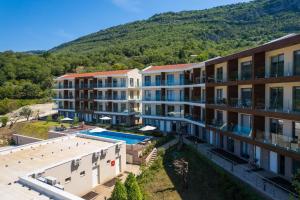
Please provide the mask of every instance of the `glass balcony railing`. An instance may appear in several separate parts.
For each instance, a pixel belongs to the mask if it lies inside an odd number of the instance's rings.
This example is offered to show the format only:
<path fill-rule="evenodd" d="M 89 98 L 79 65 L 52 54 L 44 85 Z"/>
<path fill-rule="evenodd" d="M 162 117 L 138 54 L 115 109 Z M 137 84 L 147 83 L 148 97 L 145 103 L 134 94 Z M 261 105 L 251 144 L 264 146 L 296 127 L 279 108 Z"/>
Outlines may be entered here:
<path fill-rule="evenodd" d="M 222 120 L 214 119 L 209 122 L 208 123 L 209 126 L 219 129 L 221 129 L 225 126 L 227 125 L 222 121 Z"/>
<path fill-rule="evenodd" d="M 204 83 L 205 79 L 202 79 L 198 78 L 200 79 L 195 79 L 195 81 L 187 80 L 177 80 L 171 81 L 171 80 L 169 81 L 167 80 L 159 82 L 154 81 L 152 82 L 146 81 L 148 82 L 144 82 L 143 86 L 147 87 L 152 86 L 171 86 L 184 85 L 188 85 Z"/>
<path fill-rule="evenodd" d="M 221 130 L 231 132 L 240 136 L 249 137 L 253 136 L 252 135 L 252 128 L 248 127 L 235 124 L 227 124 L 221 128 Z"/>
<path fill-rule="evenodd" d="M 263 101 L 257 101 L 255 107 L 256 109 L 271 112 L 285 113 L 292 114 L 299 114 L 300 116 L 300 110 L 295 107 L 293 107 L 289 102 L 288 104 L 289 106 L 284 105 L 281 103 L 273 103 L 270 107 L 270 104 L 267 104 Z"/>
<path fill-rule="evenodd" d="M 252 100 L 250 99 L 244 99 L 232 98 L 228 101 L 228 105 L 235 108 L 247 108 L 251 109 L 252 107 Z"/>
<path fill-rule="evenodd" d="M 66 85 L 62 84 L 58 84 L 57 86 L 56 84 L 56 88 L 61 89 L 70 89 L 74 88 L 73 84 Z"/>
<path fill-rule="evenodd" d="M 95 85 L 95 87 L 100 88 L 112 88 L 123 87 L 127 87 L 126 83 L 102 83 L 104 84 L 99 84 Z"/>
<path fill-rule="evenodd" d="M 201 116 L 197 116 L 189 115 L 185 114 L 187 115 L 184 115 L 184 118 L 189 120 L 194 121 L 196 122 L 205 124 L 205 119 L 201 118 Z"/>
<path fill-rule="evenodd" d="M 283 135 L 272 133 L 270 133 L 269 137 L 265 136 L 264 132 L 262 131 L 257 131 L 256 136 L 257 134 L 256 140 L 264 143 L 269 144 L 274 146 L 283 148 L 291 151 L 300 152 L 300 139 L 296 137 L 294 137 Z"/>

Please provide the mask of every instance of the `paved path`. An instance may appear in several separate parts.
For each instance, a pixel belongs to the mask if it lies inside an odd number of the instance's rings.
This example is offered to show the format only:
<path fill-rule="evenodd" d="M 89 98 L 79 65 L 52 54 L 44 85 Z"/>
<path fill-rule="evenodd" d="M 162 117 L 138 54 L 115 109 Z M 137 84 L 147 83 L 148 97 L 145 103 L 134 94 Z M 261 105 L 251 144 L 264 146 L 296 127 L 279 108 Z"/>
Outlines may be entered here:
<path fill-rule="evenodd" d="M 270 172 L 264 170 L 260 172 L 254 172 L 249 164 L 236 164 L 217 154 L 211 152 L 211 149 L 216 148 L 208 144 L 196 144 L 184 138 L 184 143 L 188 144 L 193 147 L 201 154 L 208 158 L 216 164 L 224 169 L 241 180 L 247 183 L 267 197 L 271 199 L 278 200 L 289 200 L 291 196 L 289 191 L 286 190 L 280 186 L 275 183 L 270 181 L 266 181 L 266 177 L 278 176 Z"/>

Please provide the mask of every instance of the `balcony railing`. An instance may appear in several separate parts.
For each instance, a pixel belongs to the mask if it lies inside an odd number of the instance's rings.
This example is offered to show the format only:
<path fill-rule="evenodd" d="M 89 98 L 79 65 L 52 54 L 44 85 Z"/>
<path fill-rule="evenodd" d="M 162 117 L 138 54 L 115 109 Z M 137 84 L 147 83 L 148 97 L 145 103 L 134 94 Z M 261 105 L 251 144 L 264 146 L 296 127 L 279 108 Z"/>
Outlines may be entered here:
<path fill-rule="evenodd" d="M 196 77 L 195 81 L 189 80 L 181 80 L 167 81 L 167 80 L 159 82 L 155 82 L 155 81 L 151 82 L 147 81 L 149 82 L 145 82 L 144 81 L 143 86 L 147 87 L 148 86 L 173 86 L 184 85 L 188 85 L 204 83 L 205 79 L 200 79 L 200 77 L 197 79 Z"/>
<path fill-rule="evenodd" d="M 56 85 L 56 88 L 61 89 L 73 89 L 74 88 L 73 84 L 67 85 L 63 85 L 65 84 L 61 85 Z"/>
<path fill-rule="evenodd" d="M 252 128 L 248 127 L 235 124 L 231 123 L 229 123 L 222 127 L 222 130 L 225 131 L 231 132 L 240 136 L 249 137 L 253 136 L 252 135 Z"/>
<path fill-rule="evenodd" d="M 272 133 L 271 132 L 269 137 L 266 137 L 263 131 L 257 131 L 256 134 L 257 135 L 256 140 L 261 142 L 269 144 L 275 146 L 283 148 L 289 150 L 297 152 L 300 152 L 300 140 L 298 139 L 300 138 L 283 135 Z"/>
<path fill-rule="evenodd" d="M 228 103 L 229 106 L 236 108 L 246 108 L 251 109 L 252 107 L 252 100 L 250 99 L 245 99 L 231 98 Z"/>
<path fill-rule="evenodd" d="M 197 116 L 189 115 L 185 114 L 187 115 L 184 115 L 184 118 L 189 120 L 201 123 L 205 124 L 205 119 L 203 118 L 200 117 L 202 116 Z"/>
<path fill-rule="evenodd" d="M 221 129 L 225 126 L 227 125 L 221 120 L 216 119 L 212 119 L 209 123 L 208 121 L 208 125 L 215 128 L 220 129 Z"/>
<path fill-rule="evenodd" d="M 281 103 L 277 104 L 273 104 L 271 107 L 270 105 L 265 103 L 264 101 L 258 100 L 256 103 L 255 108 L 259 110 L 262 110 L 270 112 L 286 113 L 289 114 L 299 114 L 300 116 L 300 110 L 293 108 L 293 106 L 288 103 L 289 106 L 282 105 Z"/>
<path fill-rule="evenodd" d="M 95 87 L 98 88 L 112 88 L 123 87 L 127 87 L 126 83 L 105 83 L 101 84 L 96 84 Z"/>
<path fill-rule="evenodd" d="M 74 108 L 74 106 L 58 106 L 58 109 L 73 110 Z"/>

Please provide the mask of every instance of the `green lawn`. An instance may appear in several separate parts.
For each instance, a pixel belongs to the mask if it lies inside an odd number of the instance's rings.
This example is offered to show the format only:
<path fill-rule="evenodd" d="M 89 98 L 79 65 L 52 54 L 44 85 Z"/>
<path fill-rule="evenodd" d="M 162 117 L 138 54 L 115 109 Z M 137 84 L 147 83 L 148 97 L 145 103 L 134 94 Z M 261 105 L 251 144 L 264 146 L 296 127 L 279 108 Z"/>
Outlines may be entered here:
<path fill-rule="evenodd" d="M 29 122 L 19 123 L 15 124 L 13 128 L 16 132 L 18 134 L 24 135 L 37 138 L 44 139 L 48 139 L 48 132 L 50 128 L 57 126 L 58 127 L 62 125 L 57 122 L 49 122 L 41 121 L 37 121 L 35 122 Z M 64 126 L 68 127 L 69 125 L 70 124 L 63 123 Z"/>
<path fill-rule="evenodd" d="M 206 158 L 199 155 L 191 147 L 185 147 L 182 151 L 178 152 L 175 148 L 166 152 L 162 159 L 158 159 L 149 169 L 146 169 L 138 179 L 140 184 L 144 191 L 147 200 L 202 200 L 228 200 L 226 199 L 235 200 L 253 200 L 264 199 L 253 190 L 249 186 L 242 183 L 218 167 Z M 182 190 L 182 179 L 176 175 L 172 164 L 173 160 L 179 158 L 185 158 L 189 163 L 189 186 L 188 190 Z"/>

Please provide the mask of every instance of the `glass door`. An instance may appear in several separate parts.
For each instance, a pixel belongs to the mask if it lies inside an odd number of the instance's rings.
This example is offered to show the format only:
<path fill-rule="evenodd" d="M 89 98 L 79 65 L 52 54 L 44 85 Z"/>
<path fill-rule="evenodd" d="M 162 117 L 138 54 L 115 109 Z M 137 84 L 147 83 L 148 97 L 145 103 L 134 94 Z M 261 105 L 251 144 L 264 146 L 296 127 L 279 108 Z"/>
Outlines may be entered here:
<path fill-rule="evenodd" d="M 294 75 L 300 75 L 300 50 L 296 51 L 294 53 Z"/>
<path fill-rule="evenodd" d="M 283 88 L 281 87 L 278 87 L 274 88 L 270 88 L 270 109 L 277 109 L 282 110 L 283 108 Z"/>

